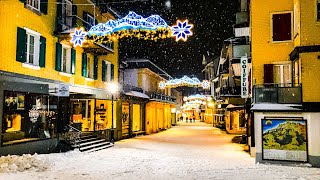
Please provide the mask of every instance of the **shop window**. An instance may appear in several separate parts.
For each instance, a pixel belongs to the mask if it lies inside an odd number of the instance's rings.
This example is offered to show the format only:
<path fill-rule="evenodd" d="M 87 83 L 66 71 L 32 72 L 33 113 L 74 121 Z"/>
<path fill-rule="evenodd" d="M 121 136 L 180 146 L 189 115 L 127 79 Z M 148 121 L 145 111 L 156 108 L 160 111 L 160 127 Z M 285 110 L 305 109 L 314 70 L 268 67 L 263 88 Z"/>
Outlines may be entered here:
<path fill-rule="evenodd" d="M 71 125 L 79 130 L 84 131 L 94 131 L 94 100 L 86 99 L 75 99 L 71 100 L 71 117 L 72 123 Z"/>
<path fill-rule="evenodd" d="M 275 41 L 287 41 L 292 40 L 292 30 L 291 13 L 282 13 L 280 14 L 273 14 L 272 17 L 272 40 Z"/>
<path fill-rule="evenodd" d="M 71 47 L 64 45 L 62 45 L 61 62 L 61 72 L 70 73 L 71 73 Z"/>
<path fill-rule="evenodd" d="M 33 9 L 38 10 L 36 11 L 40 11 L 40 0 L 27 0 L 26 3 L 27 5 Z"/>
<path fill-rule="evenodd" d="M 58 112 L 57 107 L 58 102 L 57 97 L 53 97 L 45 95 L 25 93 L 21 92 L 4 91 L 4 106 L 3 110 L 2 131 L 2 141 L 3 145 L 6 145 L 23 142 L 41 139 L 46 139 L 51 138 L 55 136 L 56 118 Z"/>

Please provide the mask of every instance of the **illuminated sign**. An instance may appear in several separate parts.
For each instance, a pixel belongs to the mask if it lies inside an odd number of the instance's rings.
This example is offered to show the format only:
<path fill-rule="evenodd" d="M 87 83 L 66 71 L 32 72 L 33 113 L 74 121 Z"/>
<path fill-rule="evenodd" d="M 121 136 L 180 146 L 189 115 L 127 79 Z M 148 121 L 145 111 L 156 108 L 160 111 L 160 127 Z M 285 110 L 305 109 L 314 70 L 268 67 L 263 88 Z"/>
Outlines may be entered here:
<path fill-rule="evenodd" d="M 188 76 L 183 76 L 182 78 L 178 79 L 173 79 L 166 82 L 162 81 L 160 82 L 159 87 L 164 89 L 166 87 L 170 87 L 172 88 L 182 86 L 186 86 L 199 87 L 208 88 L 209 84 L 209 82 L 207 81 L 200 82 L 200 80 L 194 77 L 192 78 L 186 77 Z"/>
<path fill-rule="evenodd" d="M 79 29 L 75 29 L 75 32 L 70 34 L 71 38 L 72 36 L 71 43 L 75 44 L 74 45 L 74 47 L 79 46 L 80 46 L 80 48 L 85 40 L 85 36 L 88 34 L 83 30 L 85 29 L 81 28 Z"/>
<path fill-rule="evenodd" d="M 241 67 L 241 98 L 248 98 L 249 96 L 248 76 L 249 72 L 248 63 L 248 58 L 246 57 L 241 57 L 241 61 L 240 59 L 241 65 L 240 63 Z"/>

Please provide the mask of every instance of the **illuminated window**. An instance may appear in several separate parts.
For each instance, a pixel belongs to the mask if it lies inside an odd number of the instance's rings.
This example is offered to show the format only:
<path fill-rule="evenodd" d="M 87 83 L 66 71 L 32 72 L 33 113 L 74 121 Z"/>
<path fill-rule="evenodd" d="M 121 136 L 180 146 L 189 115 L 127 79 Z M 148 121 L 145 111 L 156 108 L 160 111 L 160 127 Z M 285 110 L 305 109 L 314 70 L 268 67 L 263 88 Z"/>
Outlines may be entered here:
<path fill-rule="evenodd" d="M 33 9 L 38 10 L 36 11 L 40 11 L 40 0 L 27 0 L 26 3 L 27 5 Z"/>
<path fill-rule="evenodd" d="M 282 13 L 280 14 L 273 14 L 272 17 L 272 37 L 273 41 L 287 41 L 292 40 L 292 30 L 291 13 Z"/>

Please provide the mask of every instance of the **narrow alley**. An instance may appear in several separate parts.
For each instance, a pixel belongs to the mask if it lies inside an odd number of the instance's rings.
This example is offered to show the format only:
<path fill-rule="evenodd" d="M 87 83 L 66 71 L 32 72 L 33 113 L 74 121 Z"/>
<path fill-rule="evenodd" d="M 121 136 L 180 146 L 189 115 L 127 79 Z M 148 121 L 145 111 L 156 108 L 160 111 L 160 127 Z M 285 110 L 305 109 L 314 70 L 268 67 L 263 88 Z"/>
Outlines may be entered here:
<path fill-rule="evenodd" d="M 77 151 L 72 151 L 63 153 L 39 155 L 40 158 L 46 159 L 49 164 L 49 168 L 42 172 L 35 173 L 31 170 L 22 172 L 0 174 L 0 179 L 66 179 L 70 180 L 75 179 L 246 179 L 320 179 L 320 169 L 307 167 L 309 166 L 305 164 L 297 165 L 285 165 L 255 164 L 255 159 L 243 150 L 243 145 L 230 142 L 235 135 L 230 135 L 219 129 L 201 122 L 189 123 L 183 122 L 179 122 L 177 126 L 153 135 L 141 136 L 116 142 L 114 147 L 103 150 L 90 153 L 85 153 Z"/>

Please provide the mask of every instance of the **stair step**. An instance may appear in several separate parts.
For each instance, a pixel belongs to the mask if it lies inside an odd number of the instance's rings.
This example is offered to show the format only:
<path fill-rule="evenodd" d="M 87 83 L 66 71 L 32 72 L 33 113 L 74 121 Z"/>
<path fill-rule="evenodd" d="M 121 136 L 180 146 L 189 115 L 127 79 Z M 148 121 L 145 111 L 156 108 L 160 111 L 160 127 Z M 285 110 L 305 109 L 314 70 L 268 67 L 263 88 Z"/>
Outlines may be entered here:
<path fill-rule="evenodd" d="M 115 146 L 113 144 L 109 144 L 109 145 L 102 146 L 97 148 L 94 148 L 86 151 L 84 152 L 88 152 L 88 153 L 97 151 L 111 147 Z"/>
<path fill-rule="evenodd" d="M 80 143 L 80 144 L 85 142 L 97 140 L 100 138 L 94 137 L 86 139 L 79 139 L 81 140 L 76 143 Z"/>
<path fill-rule="evenodd" d="M 91 145 L 90 146 L 80 147 L 79 150 L 83 152 L 84 151 L 89 150 L 94 148 L 98 148 L 105 145 L 109 145 L 111 143 L 106 141 L 104 142 L 103 142 Z"/>
<path fill-rule="evenodd" d="M 97 139 L 97 140 L 85 142 L 86 143 L 82 143 L 78 144 L 81 146 L 79 147 L 83 147 L 91 144 L 95 144 L 106 141 L 103 139 Z"/>

